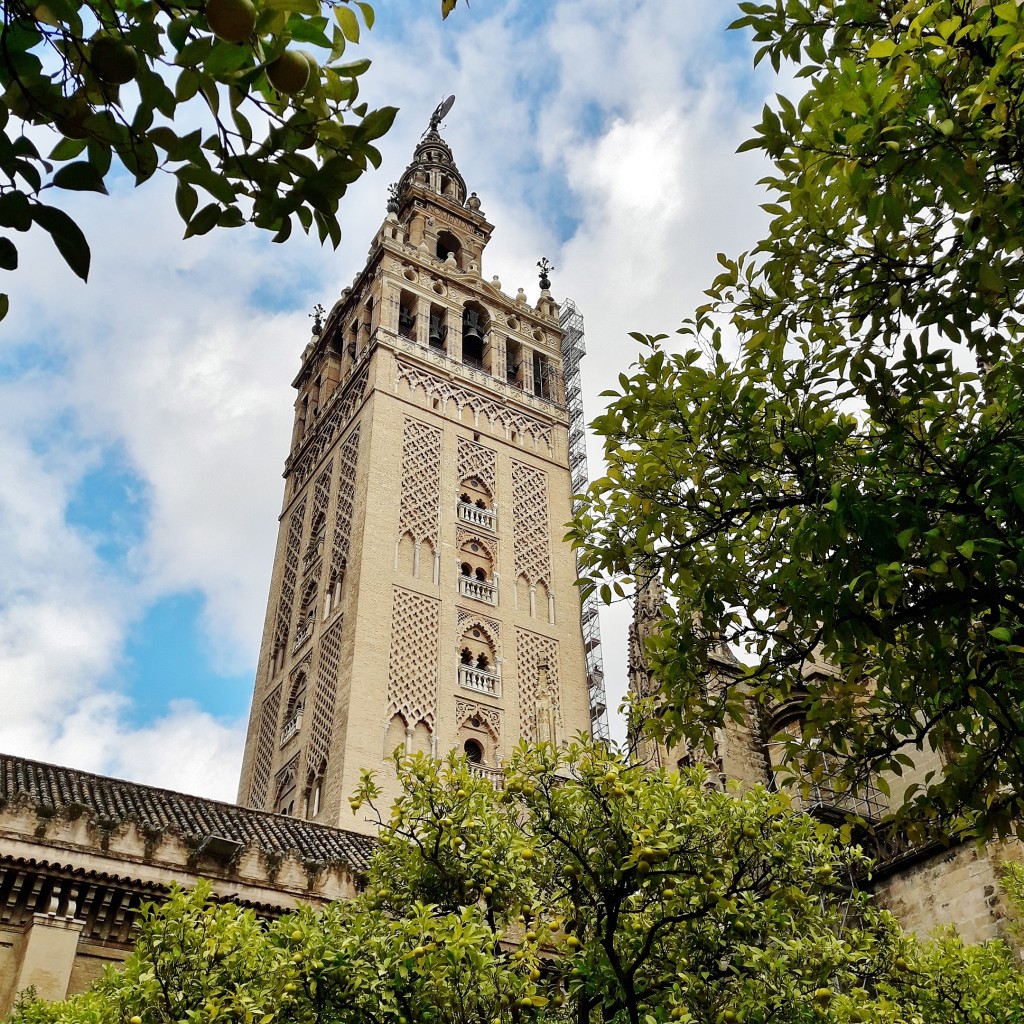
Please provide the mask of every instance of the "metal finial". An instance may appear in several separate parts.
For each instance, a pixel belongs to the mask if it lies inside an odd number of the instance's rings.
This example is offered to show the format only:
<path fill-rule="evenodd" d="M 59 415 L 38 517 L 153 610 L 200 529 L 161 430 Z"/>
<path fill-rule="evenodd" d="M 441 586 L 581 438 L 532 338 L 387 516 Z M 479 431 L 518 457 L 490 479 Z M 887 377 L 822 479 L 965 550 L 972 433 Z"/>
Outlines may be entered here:
<path fill-rule="evenodd" d="M 453 105 L 455 100 L 454 94 L 442 100 L 435 110 L 430 119 L 428 130 L 430 132 L 437 132 L 441 121 L 447 114 Z"/>
<path fill-rule="evenodd" d="M 314 320 L 312 331 L 314 335 L 319 336 L 323 330 L 324 318 L 326 311 L 322 304 L 317 303 L 312 311 L 308 316 Z"/>
<path fill-rule="evenodd" d="M 399 208 L 399 183 L 393 183 L 388 188 L 388 198 L 387 207 L 388 211 L 397 213 Z"/>
<path fill-rule="evenodd" d="M 540 286 L 542 290 L 549 290 L 551 286 L 549 275 L 555 269 L 549 262 L 545 256 L 543 259 L 536 264 L 540 271 Z"/>

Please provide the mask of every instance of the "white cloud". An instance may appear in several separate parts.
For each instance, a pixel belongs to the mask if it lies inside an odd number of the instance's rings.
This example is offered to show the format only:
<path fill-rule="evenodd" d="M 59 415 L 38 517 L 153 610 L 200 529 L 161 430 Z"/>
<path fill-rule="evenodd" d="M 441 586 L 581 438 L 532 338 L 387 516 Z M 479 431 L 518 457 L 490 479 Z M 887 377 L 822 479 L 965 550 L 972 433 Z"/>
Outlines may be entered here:
<path fill-rule="evenodd" d="M 589 356 L 583 366 L 587 415 L 599 412 L 597 396 L 636 355 L 628 330 L 668 331 L 692 311 L 715 272 L 714 253 L 748 248 L 758 230 L 757 161 L 732 154 L 763 102 L 746 71 L 749 55 L 719 40 L 730 11 L 714 0 L 680 6 L 677 0 L 560 0 L 544 35 L 525 32 L 534 0 L 474 5 L 440 26 L 434 8 L 408 18 L 401 38 L 370 33 L 366 50 L 376 60 L 363 90 L 370 104 L 397 103 L 404 111 L 383 144 L 384 172 L 356 183 L 343 205 L 345 241 L 336 255 L 297 235 L 281 248 L 252 232 L 218 232 L 182 243 L 168 185 L 157 182 L 106 197 L 67 197 L 95 247 L 94 271 L 87 288 L 58 266 L 48 240 L 25 237 L 3 344 L 33 347 L 45 357 L 43 369 L 14 376 L 1 398 L 0 522 L 5 542 L 0 588 L 0 689 L 10 713 L 0 718 L 0 747 L 230 799 L 234 793 L 244 716 L 222 723 L 192 704 L 171 704 L 156 720 L 137 725 L 115 683 L 129 631 L 153 600 L 173 592 L 198 591 L 204 599 L 204 627 L 218 668 L 242 672 L 257 656 L 282 490 L 280 475 L 291 426 L 291 378 L 308 335 L 306 313 L 317 300 L 328 306 L 359 267 L 382 215 L 386 182 L 398 179 L 434 104 L 448 91 L 458 95 L 445 132 L 464 175 L 496 227 L 484 273 L 500 275 L 505 291 L 536 290 L 534 262 L 545 254 L 556 264 L 555 292 L 574 296 L 587 318 Z M 98 557 L 95 537 L 67 520 L 68 504 L 85 472 L 111 447 L 124 452 L 145 493 L 144 531 L 116 571 Z M 605 618 L 606 666 L 613 708 L 623 690 L 625 617 L 620 608 Z M 566 222 L 573 234 L 558 248 Z"/>

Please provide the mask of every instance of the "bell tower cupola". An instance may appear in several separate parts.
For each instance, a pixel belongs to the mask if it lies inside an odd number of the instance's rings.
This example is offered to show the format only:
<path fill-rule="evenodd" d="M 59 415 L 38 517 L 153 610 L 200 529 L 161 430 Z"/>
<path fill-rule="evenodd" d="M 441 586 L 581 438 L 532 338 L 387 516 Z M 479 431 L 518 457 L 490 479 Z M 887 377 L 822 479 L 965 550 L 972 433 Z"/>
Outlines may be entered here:
<path fill-rule="evenodd" d="M 441 260 L 450 269 L 477 276 L 482 273 L 482 253 L 493 231 L 480 209 L 481 203 L 476 193 L 469 193 L 465 181 L 456 164 L 451 149 L 439 133 L 439 121 L 451 107 L 454 97 L 449 97 L 436 110 L 414 153 L 413 158 L 394 188 L 389 210 L 396 215 L 410 245 L 423 254 Z"/>

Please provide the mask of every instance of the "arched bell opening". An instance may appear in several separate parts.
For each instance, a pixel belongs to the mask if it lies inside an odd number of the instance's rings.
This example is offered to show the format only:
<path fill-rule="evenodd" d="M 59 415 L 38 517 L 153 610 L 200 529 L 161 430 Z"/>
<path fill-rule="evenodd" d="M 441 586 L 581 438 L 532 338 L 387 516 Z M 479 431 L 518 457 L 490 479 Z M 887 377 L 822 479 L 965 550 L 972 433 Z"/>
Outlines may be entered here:
<path fill-rule="evenodd" d="M 464 364 L 486 370 L 486 339 L 490 325 L 490 319 L 485 309 L 478 303 L 471 301 L 464 306 L 462 318 L 462 358 Z"/>
<path fill-rule="evenodd" d="M 414 294 L 405 290 L 401 290 L 399 300 L 398 329 L 399 336 L 414 341 L 416 337 L 416 320 L 417 300 Z"/>

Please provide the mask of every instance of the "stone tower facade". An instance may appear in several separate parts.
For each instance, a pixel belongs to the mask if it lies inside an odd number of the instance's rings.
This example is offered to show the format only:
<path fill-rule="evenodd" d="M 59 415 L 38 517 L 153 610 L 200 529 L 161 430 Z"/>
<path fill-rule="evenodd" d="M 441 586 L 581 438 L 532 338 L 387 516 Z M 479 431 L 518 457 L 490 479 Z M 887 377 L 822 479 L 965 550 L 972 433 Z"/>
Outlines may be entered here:
<path fill-rule="evenodd" d="M 542 272 L 540 300 L 509 296 L 482 276 L 483 253 L 493 231 L 432 121 L 394 193 L 365 265 L 305 348 L 298 377 L 294 433 L 285 469 L 284 505 L 239 790 L 241 804 L 370 832 L 372 823 L 352 817 L 346 800 L 366 768 L 375 769 L 388 799 L 396 795 L 389 755 L 397 748 L 442 756 L 451 749 L 466 753 L 481 774 L 495 773 L 520 738 L 558 742 L 591 729 L 574 557 L 562 538 L 572 510 L 568 438 L 558 311 Z"/>

